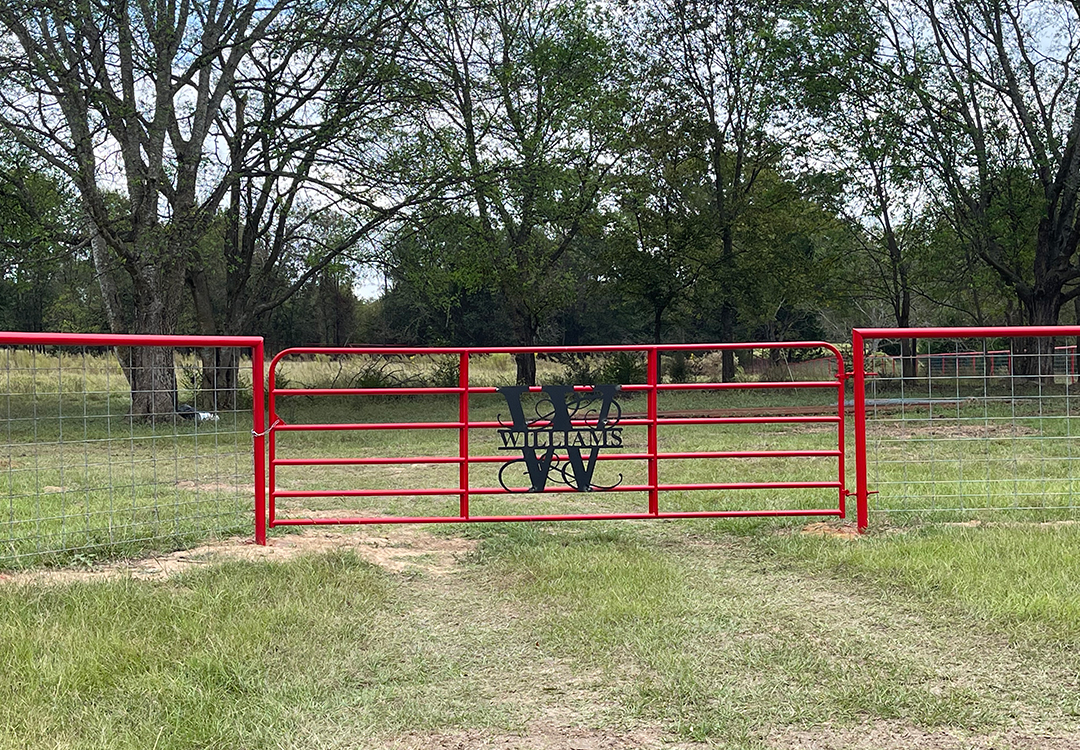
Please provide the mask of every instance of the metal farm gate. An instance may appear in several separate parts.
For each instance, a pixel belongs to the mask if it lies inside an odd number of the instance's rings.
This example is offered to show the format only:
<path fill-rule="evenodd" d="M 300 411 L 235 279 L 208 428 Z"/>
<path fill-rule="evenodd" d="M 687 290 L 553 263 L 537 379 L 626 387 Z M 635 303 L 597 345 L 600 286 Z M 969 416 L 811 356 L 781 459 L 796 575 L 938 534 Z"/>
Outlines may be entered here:
<path fill-rule="evenodd" d="M 825 342 L 769 343 L 521 348 L 291 348 L 274 356 L 269 369 L 269 479 L 268 526 L 296 525 L 771 516 L 844 516 L 846 496 L 844 458 L 844 363 L 838 348 Z M 765 368 L 737 382 L 720 382 L 718 363 L 734 351 Z M 545 386 L 512 386 L 517 358 L 539 355 Z"/>
<path fill-rule="evenodd" d="M 1080 391 L 1077 387 L 1076 341 L 1080 338 L 1080 326 L 1045 326 L 1041 327 L 865 328 L 853 330 L 854 437 L 858 528 L 867 528 L 872 494 L 875 514 L 892 522 L 1013 520 L 1049 522 L 1072 521 L 1080 505 L 1080 450 L 1075 447 L 1080 428 Z M 902 340 L 916 341 L 906 377 L 901 362 L 881 353 L 883 346 L 898 352 Z"/>

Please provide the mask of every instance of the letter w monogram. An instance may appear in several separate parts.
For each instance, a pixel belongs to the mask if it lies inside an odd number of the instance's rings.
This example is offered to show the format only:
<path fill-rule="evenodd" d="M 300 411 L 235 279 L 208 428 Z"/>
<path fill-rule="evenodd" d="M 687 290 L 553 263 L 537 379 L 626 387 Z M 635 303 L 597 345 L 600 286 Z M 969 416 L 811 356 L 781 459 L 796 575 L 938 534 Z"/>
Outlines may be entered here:
<path fill-rule="evenodd" d="M 528 390 L 528 386 L 507 386 L 496 389 L 505 397 L 512 419 L 513 429 L 500 431 L 503 448 L 521 447 L 531 484 L 529 492 L 542 492 L 545 488 L 556 451 L 555 446 L 549 446 L 540 457 L 535 448 L 529 448 L 527 436 L 530 431 L 549 430 L 555 432 L 571 433 L 574 429 L 573 419 L 567 399 L 575 394 L 573 386 L 561 385 L 551 385 L 542 387 L 542 391 L 548 398 L 552 406 L 550 426 L 530 428 L 521 399 Z M 569 485 L 579 491 L 590 491 L 599 446 L 590 447 L 587 459 L 583 458 L 580 446 L 569 446 L 565 447 L 570 465 L 570 472 L 563 472 L 564 477 L 571 473 L 573 478 Z M 618 385 L 598 385 L 593 387 L 593 393 L 601 396 L 594 429 L 603 431 L 607 426 Z"/>

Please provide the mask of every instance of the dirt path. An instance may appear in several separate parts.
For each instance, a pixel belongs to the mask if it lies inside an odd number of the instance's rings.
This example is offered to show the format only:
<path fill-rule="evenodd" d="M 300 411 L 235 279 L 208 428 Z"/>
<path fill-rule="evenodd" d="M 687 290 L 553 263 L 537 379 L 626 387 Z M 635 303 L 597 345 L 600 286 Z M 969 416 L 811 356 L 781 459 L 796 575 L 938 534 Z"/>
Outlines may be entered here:
<path fill-rule="evenodd" d="M 402 527 L 364 527 L 354 530 L 306 530 L 300 533 L 274 535 L 265 546 L 255 545 L 249 537 L 233 537 L 184 550 L 137 559 L 95 564 L 86 567 L 32 570 L 0 574 L 0 584 L 50 584 L 114 579 L 128 577 L 140 580 L 162 580 L 185 572 L 228 561 L 287 561 L 302 555 L 344 550 L 354 551 L 364 559 L 392 573 L 414 572 L 429 575 L 444 575 L 454 569 L 460 557 L 476 549 L 476 542 L 458 537 L 435 535 L 417 526 Z"/>
<path fill-rule="evenodd" d="M 853 713 L 845 716 L 801 715 L 747 718 L 754 731 L 738 748 L 816 750 L 1079 750 L 1080 658 L 1071 647 L 1012 643 L 979 623 L 959 621 L 955 612 L 935 611 L 896 595 L 860 589 L 831 578 L 811 576 L 761 555 L 742 540 L 689 538 L 676 531 L 649 531 L 650 542 L 689 582 L 695 609 L 687 626 L 724 641 L 710 644 L 701 663 L 687 662 L 703 685 L 723 686 L 711 700 L 735 702 L 753 713 L 753 697 L 791 689 L 798 695 L 814 695 L 814 659 L 828 666 L 822 685 L 854 673 L 853 686 L 881 684 L 887 690 L 909 691 L 915 700 L 956 696 L 971 703 L 972 726 L 934 725 L 932 720 Z M 351 726 L 348 710 L 312 724 L 292 747 L 351 748 L 530 750 L 682 750 L 726 746 L 681 740 L 671 719 L 644 718 L 627 710 L 627 683 L 635 672 L 653 667 L 628 663 L 616 680 L 586 661 L 542 649 L 536 634 L 543 614 L 515 601 L 511 582 L 500 579 L 500 564 L 478 564 L 477 541 L 407 526 L 386 526 L 277 535 L 266 548 L 236 538 L 172 554 L 84 569 L 19 573 L 1 577 L 7 583 L 36 585 L 126 577 L 154 581 L 228 560 L 285 561 L 300 555 L 347 549 L 385 570 L 395 581 L 398 606 L 378 616 L 393 642 L 384 645 L 446 676 L 420 685 L 418 699 L 440 707 L 461 702 L 489 718 L 491 727 L 468 727 L 372 735 L 370 728 Z M 807 660 L 802 673 L 790 673 L 791 643 L 805 644 Z M 805 532 L 830 536 L 849 537 L 848 529 L 812 523 Z M 853 695 L 855 706 L 873 705 L 872 699 Z"/>

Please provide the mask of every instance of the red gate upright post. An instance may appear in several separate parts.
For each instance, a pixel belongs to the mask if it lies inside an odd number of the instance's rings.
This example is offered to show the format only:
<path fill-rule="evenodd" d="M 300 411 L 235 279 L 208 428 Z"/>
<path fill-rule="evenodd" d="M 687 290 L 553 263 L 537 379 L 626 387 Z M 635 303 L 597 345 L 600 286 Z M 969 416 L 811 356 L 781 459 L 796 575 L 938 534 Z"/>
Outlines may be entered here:
<path fill-rule="evenodd" d="M 460 353 L 459 364 L 459 386 L 462 390 L 459 396 L 459 420 L 462 424 L 459 428 L 459 485 L 461 492 L 459 499 L 459 516 L 463 519 L 469 519 L 469 456 L 470 452 L 469 439 L 469 354 L 466 350 Z"/>
<path fill-rule="evenodd" d="M 865 382 L 865 354 L 863 333 L 854 329 L 852 336 L 852 363 L 854 379 L 853 387 L 855 444 L 857 523 L 857 527 L 860 532 L 865 531 L 868 525 L 868 499 L 866 425 Z"/>
<path fill-rule="evenodd" d="M 846 481 L 845 447 L 846 439 L 846 425 L 845 418 L 846 406 L 845 402 L 846 384 L 848 376 L 841 356 L 838 362 L 837 384 L 838 420 L 837 434 L 838 456 L 838 475 L 840 479 L 839 496 L 840 519 L 846 519 L 847 505 L 846 501 L 849 493 Z"/>
<path fill-rule="evenodd" d="M 647 427 L 648 441 L 648 455 L 649 514 L 658 515 L 659 511 L 658 504 L 659 489 L 658 472 L 658 396 L 659 372 L 659 350 L 655 347 L 651 347 L 647 354 L 647 382 L 649 386 L 647 393 L 647 414 L 649 423 Z"/>
<path fill-rule="evenodd" d="M 266 546 L 266 461 L 264 453 L 265 449 L 264 390 L 263 386 L 264 368 L 264 345 L 262 339 L 252 346 L 253 403 L 252 407 L 253 427 L 254 476 L 255 514 L 255 543 Z"/>

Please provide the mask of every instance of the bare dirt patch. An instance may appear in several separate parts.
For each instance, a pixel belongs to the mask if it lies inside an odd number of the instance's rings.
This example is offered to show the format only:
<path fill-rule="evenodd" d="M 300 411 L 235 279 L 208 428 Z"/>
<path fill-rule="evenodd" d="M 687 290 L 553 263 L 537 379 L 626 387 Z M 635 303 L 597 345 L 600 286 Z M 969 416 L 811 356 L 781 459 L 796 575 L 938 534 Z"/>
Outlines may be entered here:
<path fill-rule="evenodd" d="M 824 536 L 849 540 L 855 540 L 861 537 L 856 524 L 842 523 L 815 522 L 809 524 L 801 529 L 800 533 L 807 535 L 818 536 Z"/>
<path fill-rule="evenodd" d="M 688 750 L 707 746 L 695 743 L 691 744 L 666 742 L 662 733 L 654 729 L 618 731 L 560 725 L 546 720 L 537 720 L 529 724 L 522 734 L 495 733 L 472 730 L 409 735 L 382 746 L 399 750 L 419 750 L 423 748 L 434 748 L 440 750 L 659 750 Z"/>
<path fill-rule="evenodd" d="M 207 491 L 210 492 L 233 492 L 246 491 L 250 493 L 254 490 L 250 485 L 244 486 L 244 485 L 214 482 L 204 482 L 192 480 L 180 480 L 175 485 L 178 489 Z"/>
<path fill-rule="evenodd" d="M 235 537 L 185 550 L 138 559 L 99 564 L 88 567 L 25 571 L 0 575 L 0 584 L 63 583 L 124 578 L 143 580 L 161 580 L 197 568 L 229 561 L 284 561 L 303 555 L 325 553 L 337 550 L 351 550 L 366 560 L 393 573 L 445 576 L 451 573 L 464 557 L 476 549 L 476 541 L 461 538 L 438 536 L 416 527 L 376 528 L 367 527 L 348 531 L 312 531 L 274 536 L 266 546 L 255 545 L 250 538 Z"/>
<path fill-rule="evenodd" d="M 867 425 L 867 435 L 884 439 L 951 438 L 1006 438 L 1038 435 L 1039 431 L 1023 425 L 1008 423 L 973 423 L 941 421 L 926 421 L 919 423 L 892 421 L 875 422 L 871 420 Z"/>

